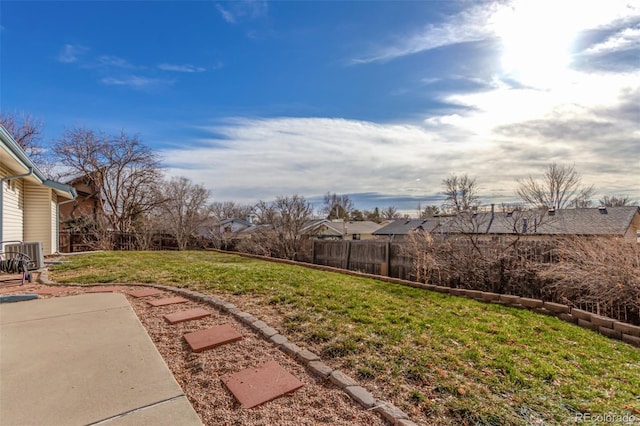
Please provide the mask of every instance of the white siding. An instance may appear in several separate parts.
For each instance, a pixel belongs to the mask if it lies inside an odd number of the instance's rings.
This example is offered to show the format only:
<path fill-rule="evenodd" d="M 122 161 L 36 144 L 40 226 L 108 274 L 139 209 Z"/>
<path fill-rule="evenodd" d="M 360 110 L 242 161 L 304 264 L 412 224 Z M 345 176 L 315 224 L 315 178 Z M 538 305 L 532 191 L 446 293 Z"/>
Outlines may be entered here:
<path fill-rule="evenodd" d="M 50 252 L 45 251 L 45 253 L 49 254 L 57 252 L 59 250 L 58 245 L 59 240 L 58 237 L 59 225 L 59 221 L 57 199 L 58 198 L 55 192 L 51 190 L 50 211 L 50 221 L 51 225 L 50 230 L 50 238 L 51 243 Z"/>
<path fill-rule="evenodd" d="M 24 226 L 24 241 L 31 242 L 42 242 L 45 255 L 52 253 L 53 243 L 52 235 L 55 233 L 54 218 L 51 217 L 52 205 L 52 201 L 51 189 L 47 187 L 29 182 L 24 183 L 25 191 Z"/>
<path fill-rule="evenodd" d="M 24 217 L 24 204 L 23 179 L 17 179 L 9 182 L 5 181 L 2 186 L 3 195 L 2 200 L 3 205 L 2 208 L 2 240 L 7 241 L 16 240 L 21 241 L 24 237 L 23 233 Z M 17 175 L 13 171 L 0 165 L 0 177 Z"/>

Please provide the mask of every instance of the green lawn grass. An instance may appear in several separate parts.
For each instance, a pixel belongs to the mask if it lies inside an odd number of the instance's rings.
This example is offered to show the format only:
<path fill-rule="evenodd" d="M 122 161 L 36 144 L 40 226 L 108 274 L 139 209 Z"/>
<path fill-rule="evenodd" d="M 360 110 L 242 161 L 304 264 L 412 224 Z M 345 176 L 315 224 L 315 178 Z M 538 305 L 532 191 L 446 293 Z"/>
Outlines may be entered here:
<path fill-rule="evenodd" d="M 106 252 L 66 258 L 69 262 L 52 267 L 51 279 L 64 283 L 154 283 L 184 287 L 230 299 L 259 318 L 262 310 L 276 316 L 275 326 L 292 341 L 319 354 L 326 363 L 354 377 L 380 399 L 389 401 L 411 415 L 413 420 L 430 424 L 476 424 L 499 425 L 568 424 L 575 422 L 577 414 L 633 416 L 640 422 L 640 351 L 626 344 L 547 316 L 521 310 L 374 280 L 213 252 Z"/>

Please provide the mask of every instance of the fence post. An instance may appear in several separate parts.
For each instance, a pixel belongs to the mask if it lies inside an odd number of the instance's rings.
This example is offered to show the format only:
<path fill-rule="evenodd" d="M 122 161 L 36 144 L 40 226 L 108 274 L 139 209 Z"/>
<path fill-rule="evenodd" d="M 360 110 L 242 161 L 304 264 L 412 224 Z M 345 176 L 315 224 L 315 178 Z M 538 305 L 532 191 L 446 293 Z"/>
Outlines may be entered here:
<path fill-rule="evenodd" d="M 345 240 L 344 243 L 346 243 L 345 259 L 344 262 L 345 262 L 344 269 L 349 269 L 350 256 L 351 252 L 351 241 L 347 240 Z"/>
<path fill-rule="evenodd" d="M 390 272 L 390 247 L 391 243 L 392 242 L 388 241 L 385 245 L 385 259 L 383 263 L 381 264 L 381 268 L 380 275 L 383 276 L 389 276 Z"/>
<path fill-rule="evenodd" d="M 316 241 L 314 240 L 312 240 L 312 247 L 311 252 L 312 250 L 311 257 L 311 262 L 312 264 L 316 264 L 316 251 L 315 253 L 316 245 Z"/>

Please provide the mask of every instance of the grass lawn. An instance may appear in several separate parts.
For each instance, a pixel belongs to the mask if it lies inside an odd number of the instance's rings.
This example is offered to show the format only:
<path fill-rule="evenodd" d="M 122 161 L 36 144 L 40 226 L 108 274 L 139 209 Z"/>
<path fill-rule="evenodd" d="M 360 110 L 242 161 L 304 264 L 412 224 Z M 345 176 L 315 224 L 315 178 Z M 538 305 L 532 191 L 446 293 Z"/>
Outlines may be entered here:
<path fill-rule="evenodd" d="M 380 399 L 390 401 L 410 415 L 414 421 L 425 424 L 476 424 L 499 425 L 570 424 L 575 422 L 578 414 L 632 416 L 640 422 L 640 350 L 554 318 L 526 311 L 368 279 L 212 252 L 107 252 L 66 258 L 69 262 L 52 267 L 51 279 L 64 283 L 154 283 L 184 287 L 225 298 L 259 318 L 270 317 L 267 321 L 294 342 L 319 354 L 326 363 L 354 377 Z"/>

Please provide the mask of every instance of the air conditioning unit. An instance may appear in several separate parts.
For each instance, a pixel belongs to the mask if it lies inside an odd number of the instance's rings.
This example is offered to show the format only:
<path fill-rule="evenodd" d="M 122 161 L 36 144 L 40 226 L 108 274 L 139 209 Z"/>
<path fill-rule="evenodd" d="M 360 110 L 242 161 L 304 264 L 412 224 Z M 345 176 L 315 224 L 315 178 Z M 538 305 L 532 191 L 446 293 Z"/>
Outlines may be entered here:
<path fill-rule="evenodd" d="M 32 261 L 29 267 L 29 270 L 36 270 L 44 267 L 44 254 L 42 242 L 26 242 L 22 243 L 6 244 L 5 247 L 5 252 L 17 252 L 22 253 L 28 256 Z"/>

